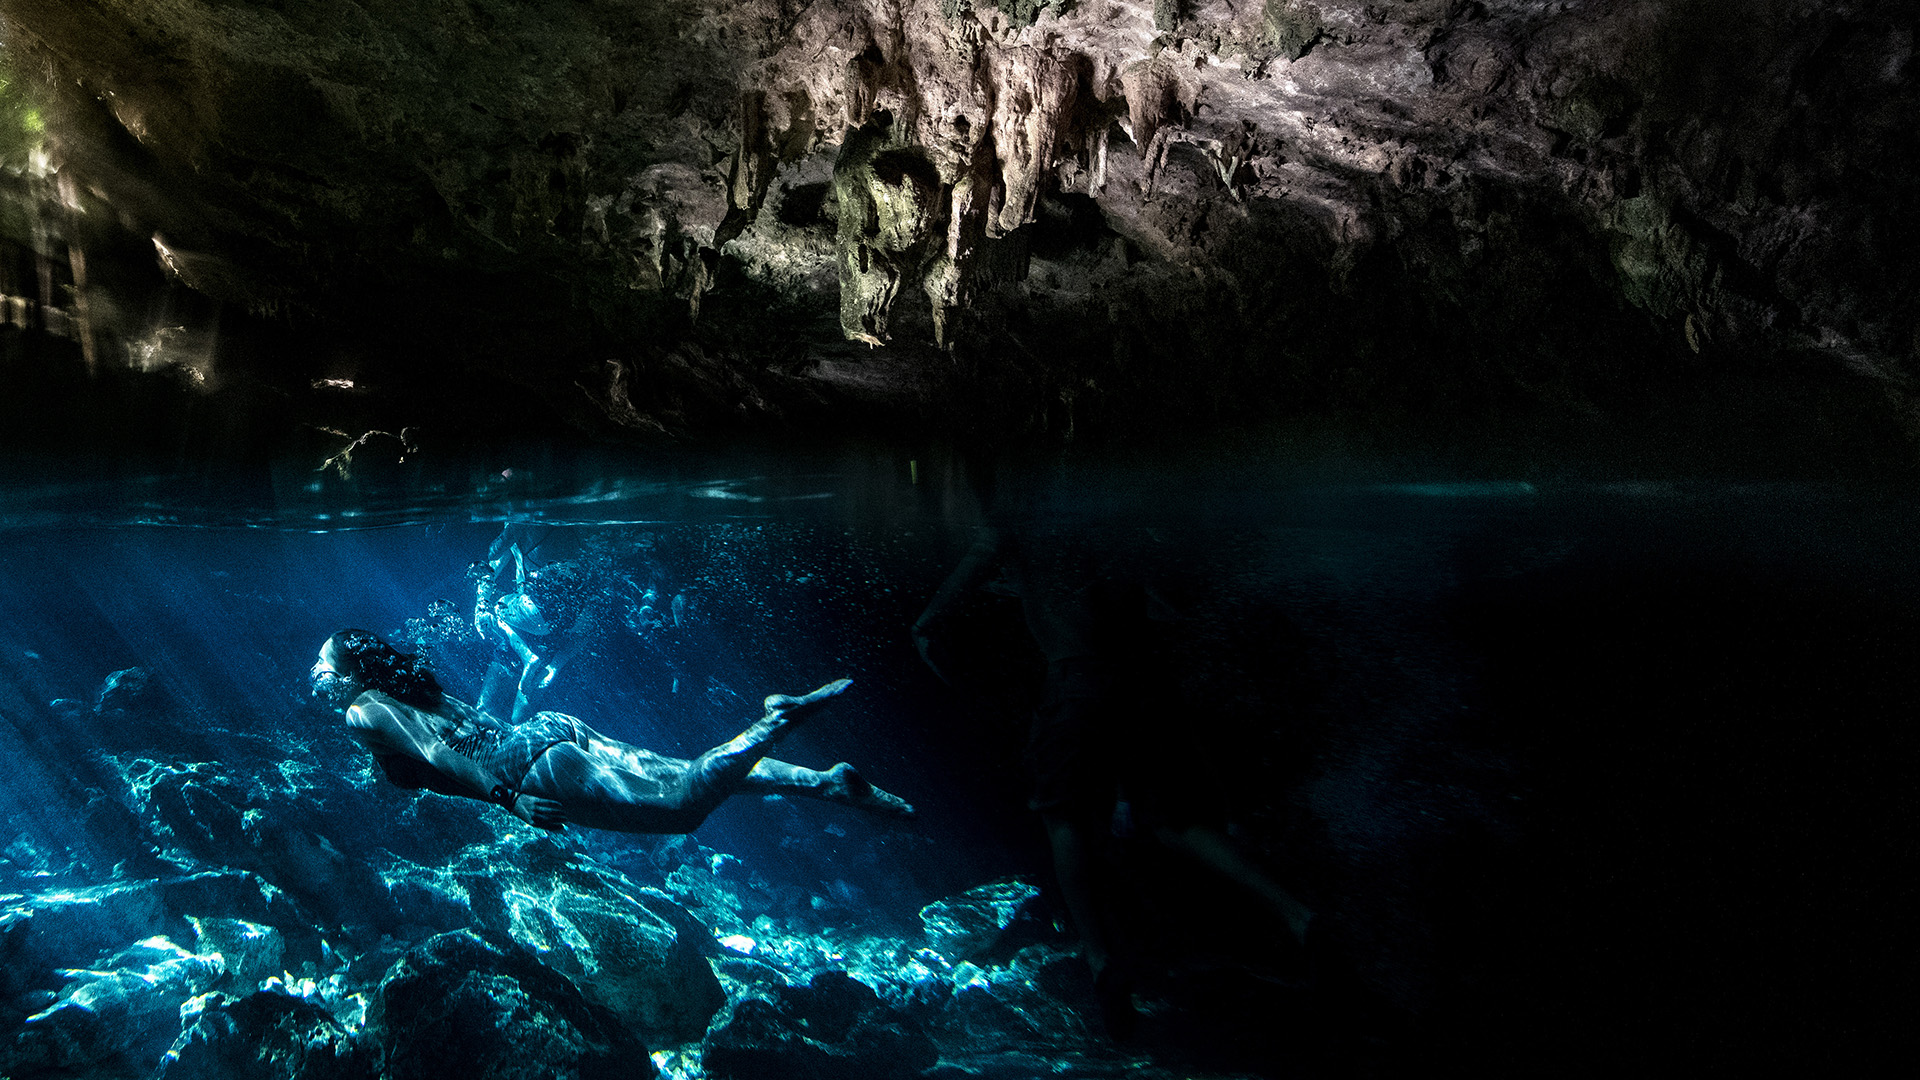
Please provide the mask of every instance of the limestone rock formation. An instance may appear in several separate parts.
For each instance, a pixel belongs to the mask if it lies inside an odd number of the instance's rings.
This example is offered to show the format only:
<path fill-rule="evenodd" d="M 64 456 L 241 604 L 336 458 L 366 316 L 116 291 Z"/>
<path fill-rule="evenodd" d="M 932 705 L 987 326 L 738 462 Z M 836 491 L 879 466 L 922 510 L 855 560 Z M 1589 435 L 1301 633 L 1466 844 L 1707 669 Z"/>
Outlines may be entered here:
<path fill-rule="evenodd" d="M 841 972 L 822 972 L 803 987 L 782 987 L 775 1002 L 749 998 L 736 1006 L 731 1021 L 708 1038 L 702 1059 L 708 1075 L 736 1080 L 772 1080 L 779 1077 L 825 1079 L 855 1075 L 886 1080 L 916 1076 L 939 1061 L 940 1050 L 915 1021 L 884 1004 L 872 989 Z"/>
<path fill-rule="evenodd" d="M 165 938 L 153 937 L 141 941 L 104 960 L 98 969 L 67 969 L 59 973 L 67 984 L 52 1004 L 26 1019 L 0 1058 L 7 1075 L 28 1075 L 79 1070 L 124 1061 L 138 1072 L 152 1067 L 178 1032 L 179 1002 L 209 989 L 224 972 L 222 958 L 191 953 Z"/>
<path fill-rule="evenodd" d="M 1018 879 L 987 884 L 929 905 L 919 913 L 930 947 L 944 959 L 954 963 L 971 960 L 990 949 L 1001 936 L 1040 895 L 1037 888 Z"/>
<path fill-rule="evenodd" d="M 277 990 L 257 992 L 236 998 L 219 992 L 198 1000 L 190 1016 L 183 1017 L 183 1031 L 154 1074 L 157 1080 L 371 1080 L 378 1075 L 376 1059 L 367 1045 L 355 1041 L 327 1008 Z"/>
<path fill-rule="evenodd" d="M 654 433 L 880 409 L 1062 434 L 1090 426 L 1348 405 L 1616 407 L 1672 377 L 1763 371 L 1883 394 L 1907 417 L 1916 373 L 1914 20 L 1894 2 L 1287 0 L 888 0 L 633 0 L 585 5 L 533 0 L 331 0 L 321 4 L 4 0 L 5 43 L 17 71 L 40 72 L 51 180 L 36 190 L 41 220 L 11 239 L 72 295 L 5 286 L 84 341 L 88 356 L 133 355 L 155 336 L 141 299 L 181 288 L 239 308 L 303 318 L 355 342 L 334 378 L 405 387 L 422 373 L 480 372 L 538 389 L 552 412 L 581 424 Z"/>
<path fill-rule="evenodd" d="M 382 981 L 369 1015 L 368 1037 L 382 1049 L 385 1075 L 398 1080 L 480 1075 L 539 1078 L 567 1075 L 584 1078 L 649 1077 L 656 1074 L 647 1050 L 612 1012 L 588 1002 L 568 980 L 542 965 L 529 949 L 497 937 L 462 931 L 435 936 L 408 953 Z"/>

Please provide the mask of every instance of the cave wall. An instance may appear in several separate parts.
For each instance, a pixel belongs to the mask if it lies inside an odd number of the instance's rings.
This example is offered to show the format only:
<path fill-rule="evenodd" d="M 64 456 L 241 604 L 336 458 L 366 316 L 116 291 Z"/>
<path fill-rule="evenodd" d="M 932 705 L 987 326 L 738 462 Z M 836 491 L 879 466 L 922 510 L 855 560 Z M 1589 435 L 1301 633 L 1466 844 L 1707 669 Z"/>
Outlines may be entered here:
<path fill-rule="evenodd" d="M 1916 318 L 1913 16 L 1893 2 L 1166 0 L 1154 3 L 945 0 L 673 0 L 330 0 L 318 3 L 110 0 L 0 0 L 6 51 L 46 105 L 51 227 L 19 242 L 69 264 L 63 245 L 112 251 L 129 293 L 192 292 L 235 318 L 283 320 L 336 343 L 307 357 L 308 374 L 402 387 L 415 401 L 474 373 L 533 391 L 555 417 L 593 430 L 655 433 L 865 417 L 1064 436 L 1307 410 L 1632 412 L 1731 373 L 1846 388 L 1912 425 L 1920 319 Z M 152 301 L 111 303 L 104 284 L 88 318 L 92 352 L 131 352 L 153 332 Z"/>

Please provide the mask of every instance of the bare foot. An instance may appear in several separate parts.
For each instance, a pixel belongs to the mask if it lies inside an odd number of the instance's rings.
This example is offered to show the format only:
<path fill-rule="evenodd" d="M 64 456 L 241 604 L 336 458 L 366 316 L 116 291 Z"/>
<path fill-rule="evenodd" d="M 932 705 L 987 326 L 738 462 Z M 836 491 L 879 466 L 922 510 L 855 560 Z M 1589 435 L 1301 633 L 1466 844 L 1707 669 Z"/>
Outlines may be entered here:
<path fill-rule="evenodd" d="M 844 762 L 835 765 L 827 773 L 829 785 L 825 792 L 830 799 L 873 812 L 891 816 L 905 818 L 914 816 L 915 809 L 904 800 L 872 785 L 850 765 Z"/>
<path fill-rule="evenodd" d="M 838 695 L 851 685 L 851 679 L 842 678 L 801 696 L 777 694 L 767 696 L 763 702 L 767 718 L 795 722 L 822 703 Z"/>

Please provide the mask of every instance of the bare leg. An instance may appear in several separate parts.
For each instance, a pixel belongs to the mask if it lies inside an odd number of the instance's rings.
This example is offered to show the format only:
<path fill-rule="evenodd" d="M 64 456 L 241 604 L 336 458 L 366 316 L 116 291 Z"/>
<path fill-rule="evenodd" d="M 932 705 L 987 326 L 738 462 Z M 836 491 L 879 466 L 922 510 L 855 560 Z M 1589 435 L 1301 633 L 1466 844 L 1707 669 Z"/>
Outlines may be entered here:
<path fill-rule="evenodd" d="M 1108 1033 L 1118 1041 L 1130 1038 L 1139 1019 L 1133 1004 L 1131 978 L 1121 965 L 1114 964 L 1114 937 L 1097 864 L 1098 857 L 1091 838 L 1095 834 L 1088 825 L 1070 815 L 1043 811 L 1042 816 L 1050 844 L 1055 874 L 1064 901 L 1081 940 L 1083 952 L 1093 976 L 1096 998 Z"/>
<path fill-rule="evenodd" d="M 510 719 L 514 703 L 511 699 L 517 688 L 517 674 L 504 658 L 504 649 L 489 662 L 476 707 L 482 712 L 500 719 Z"/>
<path fill-rule="evenodd" d="M 1065 816 L 1044 814 L 1043 819 L 1049 839 L 1056 877 L 1070 916 L 1081 939 L 1086 959 L 1097 977 L 1111 960 L 1110 933 L 1106 919 L 1097 902 L 1094 861 L 1096 857 L 1082 827 Z"/>
<path fill-rule="evenodd" d="M 823 772 L 764 757 L 753 768 L 739 787 L 742 792 L 788 795 L 815 798 L 898 817 L 911 817 L 915 812 L 909 803 L 869 783 L 851 765 L 842 762 Z"/>
<path fill-rule="evenodd" d="M 786 736 L 798 722 L 824 702 L 844 691 L 851 681 L 842 678 L 803 696 L 771 695 L 764 700 L 766 711 L 764 717 L 733 739 L 700 755 L 692 764 L 689 774 L 689 798 L 697 802 L 712 798 L 715 806 L 740 787 L 756 766 L 778 741 Z"/>
<path fill-rule="evenodd" d="M 586 827 L 645 833 L 688 833 L 742 786 L 767 752 L 814 708 L 846 689 L 850 681 L 841 679 L 804 696 L 773 695 L 766 699 L 767 714 L 737 737 L 691 761 L 672 758 L 606 738 L 575 720 L 575 740 L 558 742 L 542 752 L 527 774 L 522 791 L 558 802 L 569 821 Z M 815 775 L 846 787 L 846 774 L 832 771 Z"/>
<path fill-rule="evenodd" d="M 1179 852 L 1255 896 L 1285 923 L 1295 940 L 1304 943 L 1307 927 L 1313 916 L 1312 912 L 1281 885 L 1247 860 L 1216 830 L 1196 826 L 1183 829 L 1161 828 L 1154 831 L 1155 839 L 1171 850 Z"/>
<path fill-rule="evenodd" d="M 516 694 L 512 716 L 512 721 L 517 724 L 523 722 L 533 711 L 531 704 L 531 697 L 537 693 L 541 684 L 538 676 L 541 666 L 539 656 L 530 654 L 524 661 L 516 689 Z"/>
<path fill-rule="evenodd" d="M 562 669 L 582 648 L 584 641 L 573 633 L 569 632 L 551 643 L 548 653 L 541 667 L 541 671 L 534 689 L 541 692 L 549 689 Z"/>
<path fill-rule="evenodd" d="M 528 692 L 541 659 L 517 630 L 503 619 L 496 619 L 497 626 L 514 655 L 519 659 L 521 667 L 515 685 L 515 693 L 510 714 L 511 721 L 516 724 L 523 722 L 533 711 L 530 705 Z"/>

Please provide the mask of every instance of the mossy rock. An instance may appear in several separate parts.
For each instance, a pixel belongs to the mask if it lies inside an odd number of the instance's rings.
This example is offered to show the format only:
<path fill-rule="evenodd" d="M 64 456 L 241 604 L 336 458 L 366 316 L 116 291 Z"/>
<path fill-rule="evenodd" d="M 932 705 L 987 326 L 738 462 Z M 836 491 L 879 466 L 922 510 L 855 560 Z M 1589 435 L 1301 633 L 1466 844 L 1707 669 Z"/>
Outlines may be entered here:
<path fill-rule="evenodd" d="M 1324 37 L 1324 29 L 1317 11 L 1308 8 L 1294 0 L 1266 0 L 1263 9 L 1262 37 L 1265 44 L 1290 61 L 1304 57 Z"/>
<path fill-rule="evenodd" d="M 1063 15 L 1072 10 L 1075 0 L 988 0 L 988 4 L 997 8 L 1015 28 L 1024 28 L 1033 25 L 1044 11 L 1051 9 L 1058 15 Z M 972 0 L 942 0 L 942 12 L 950 19 L 955 18 L 973 8 Z"/>
<path fill-rule="evenodd" d="M 1639 98 L 1627 85 L 1609 76 L 1595 75 L 1578 80 L 1570 91 L 1555 104 L 1554 120 L 1557 127 L 1580 142 L 1591 142 L 1622 134 L 1639 108 Z"/>

